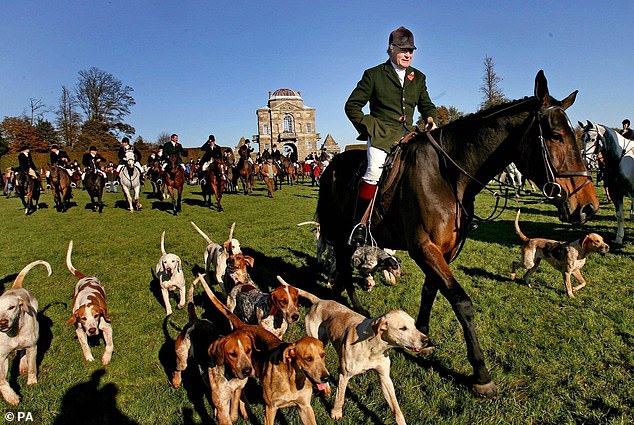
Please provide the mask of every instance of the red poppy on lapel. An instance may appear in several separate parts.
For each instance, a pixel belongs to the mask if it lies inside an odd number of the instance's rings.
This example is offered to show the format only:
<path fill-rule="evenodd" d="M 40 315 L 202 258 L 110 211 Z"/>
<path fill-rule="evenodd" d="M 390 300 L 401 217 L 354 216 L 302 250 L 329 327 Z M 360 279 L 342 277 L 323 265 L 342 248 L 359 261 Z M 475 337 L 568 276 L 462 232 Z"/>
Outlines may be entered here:
<path fill-rule="evenodd" d="M 414 73 L 413 71 L 411 72 L 407 75 L 408 80 L 411 81 L 414 79 Z"/>

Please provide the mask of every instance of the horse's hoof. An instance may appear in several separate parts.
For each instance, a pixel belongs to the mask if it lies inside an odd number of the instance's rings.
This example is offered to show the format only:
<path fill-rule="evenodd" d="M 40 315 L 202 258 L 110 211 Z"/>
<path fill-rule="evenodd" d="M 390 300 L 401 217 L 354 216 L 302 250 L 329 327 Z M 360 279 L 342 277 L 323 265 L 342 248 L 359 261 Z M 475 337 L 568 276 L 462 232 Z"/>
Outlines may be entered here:
<path fill-rule="evenodd" d="M 492 380 L 488 383 L 484 384 L 473 384 L 472 387 L 473 391 L 479 396 L 484 398 L 488 398 L 492 399 L 498 397 L 499 392 L 497 387 Z"/>

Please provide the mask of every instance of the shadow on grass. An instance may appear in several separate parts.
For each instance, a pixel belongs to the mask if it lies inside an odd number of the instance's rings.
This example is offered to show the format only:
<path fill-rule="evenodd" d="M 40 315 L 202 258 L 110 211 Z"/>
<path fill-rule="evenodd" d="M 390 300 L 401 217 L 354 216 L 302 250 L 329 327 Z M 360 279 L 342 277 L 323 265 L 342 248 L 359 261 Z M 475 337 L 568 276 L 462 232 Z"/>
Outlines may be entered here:
<path fill-rule="evenodd" d="M 118 393 L 118 389 L 116 385 L 112 383 L 101 385 L 101 380 L 106 372 L 103 368 L 94 372 L 87 382 L 80 383 L 69 389 L 65 394 L 62 400 L 58 415 L 53 423 L 56 425 L 65 425 L 94 423 L 131 425 L 138 423 L 123 414 L 117 407 L 116 397 Z"/>

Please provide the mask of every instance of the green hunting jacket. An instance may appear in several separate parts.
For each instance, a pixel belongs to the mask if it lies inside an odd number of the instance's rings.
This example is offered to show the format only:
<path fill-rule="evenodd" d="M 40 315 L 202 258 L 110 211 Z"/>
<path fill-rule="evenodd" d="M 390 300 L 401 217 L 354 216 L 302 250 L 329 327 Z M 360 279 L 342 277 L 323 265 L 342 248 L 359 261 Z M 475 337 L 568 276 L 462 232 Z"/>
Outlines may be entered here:
<path fill-rule="evenodd" d="M 170 154 L 175 153 L 178 158 L 178 163 L 182 163 L 181 155 L 188 157 L 188 153 L 179 142 L 174 145 L 170 140 L 163 145 L 163 157 L 165 160 L 169 159 Z"/>
<path fill-rule="evenodd" d="M 399 141 L 402 137 L 405 129 L 412 131 L 416 128 L 413 124 L 414 108 L 418 108 L 424 123 L 430 115 L 437 123 L 437 111 L 427 92 L 426 77 L 423 73 L 412 67 L 406 69 L 404 83 L 402 87 L 390 60 L 366 71 L 346 102 L 344 110 L 346 114 L 359 133 L 357 140 L 367 141 L 369 136 L 372 146 L 389 152 L 393 144 Z M 364 114 L 363 107 L 369 102 L 370 115 Z"/>

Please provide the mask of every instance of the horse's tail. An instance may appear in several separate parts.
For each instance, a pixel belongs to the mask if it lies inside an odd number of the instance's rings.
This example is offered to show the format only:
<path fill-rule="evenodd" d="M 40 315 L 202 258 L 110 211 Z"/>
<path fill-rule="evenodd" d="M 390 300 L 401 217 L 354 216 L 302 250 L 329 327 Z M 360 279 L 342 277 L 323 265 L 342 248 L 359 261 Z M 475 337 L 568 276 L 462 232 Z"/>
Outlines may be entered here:
<path fill-rule="evenodd" d="M 515 220 L 515 228 L 516 232 L 519 236 L 522 241 L 525 242 L 529 241 L 529 238 L 523 234 L 521 230 L 520 231 L 519 223 L 520 209 L 518 209 Z"/>
<path fill-rule="evenodd" d="M 218 311 L 229 320 L 233 328 L 236 329 L 242 328 L 245 324 L 240 318 L 230 311 L 228 307 L 219 300 L 211 290 L 207 284 L 204 278 L 201 278 L 202 274 L 195 280 L 200 282 L 203 288 L 209 298 Z"/>
<path fill-rule="evenodd" d="M 164 243 L 165 231 L 163 231 L 161 237 L 160 244 L 161 252 L 162 256 L 165 256 L 167 254 L 164 247 Z"/>
<path fill-rule="evenodd" d="M 208 244 L 212 244 L 213 242 L 209 237 L 208 235 L 207 235 L 199 228 L 197 226 L 193 221 L 190 221 L 190 223 L 194 228 L 205 240 Z"/>
<path fill-rule="evenodd" d="M 71 261 L 71 257 L 73 246 L 73 240 L 70 240 L 69 243 L 67 251 L 66 259 L 66 263 L 67 267 L 71 274 L 75 275 L 77 278 L 81 279 L 85 277 L 85 275 L 74 268 Z"/>
<path fill-rule="evenodd" d="M 37 265 L 44 265 L 47 269 L 49 277 L 52 273 L 52 270 L 50 264 L 43 260 L 38 260 L 32 262 L 23 268 L 18 275 L 15 280 L 12 286 L 13 289 L 22 288 L 22 283 L 25 276 L 31 269 Z"/>

